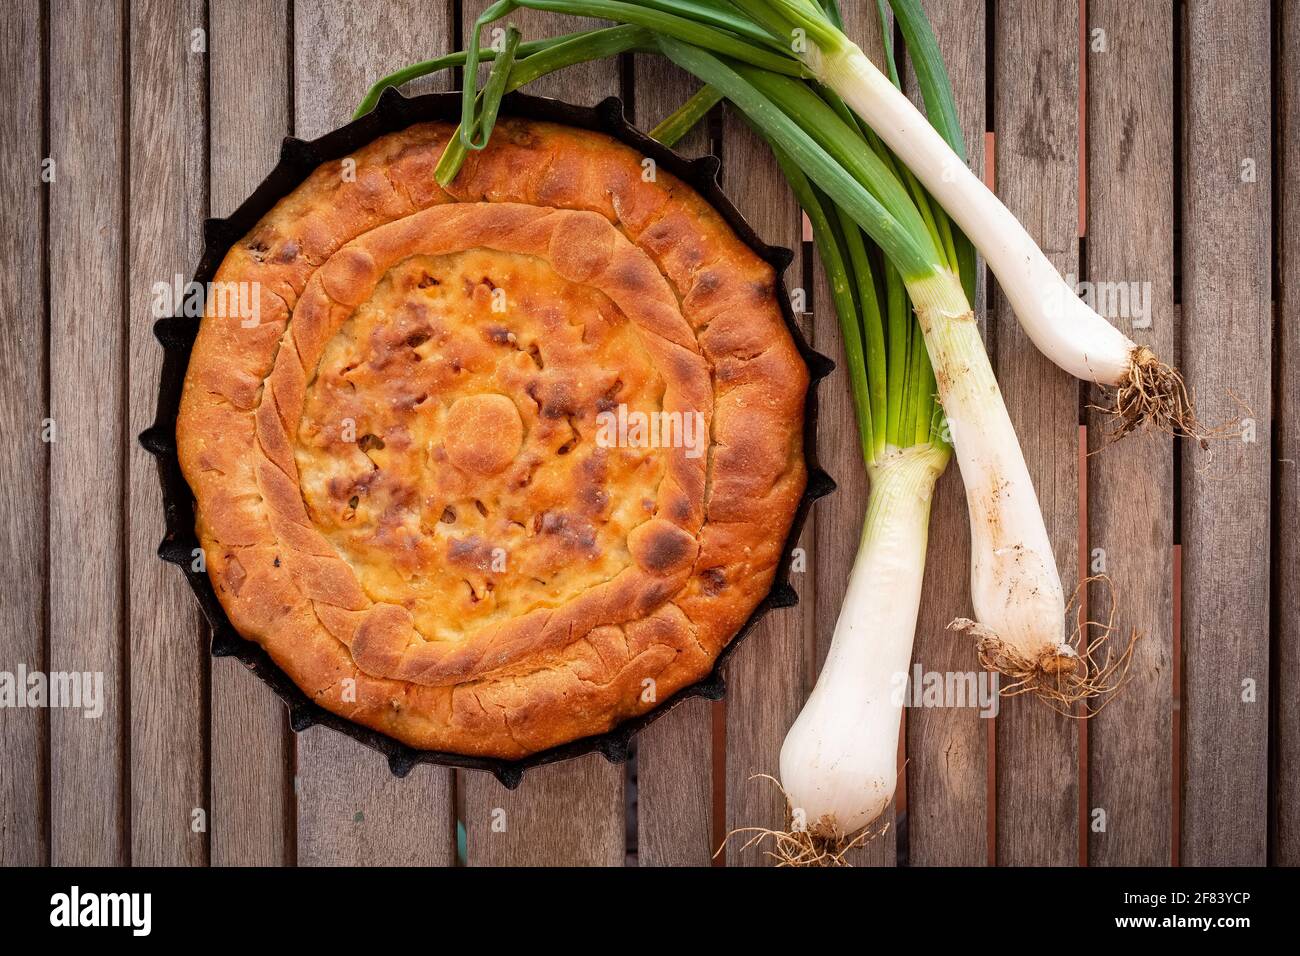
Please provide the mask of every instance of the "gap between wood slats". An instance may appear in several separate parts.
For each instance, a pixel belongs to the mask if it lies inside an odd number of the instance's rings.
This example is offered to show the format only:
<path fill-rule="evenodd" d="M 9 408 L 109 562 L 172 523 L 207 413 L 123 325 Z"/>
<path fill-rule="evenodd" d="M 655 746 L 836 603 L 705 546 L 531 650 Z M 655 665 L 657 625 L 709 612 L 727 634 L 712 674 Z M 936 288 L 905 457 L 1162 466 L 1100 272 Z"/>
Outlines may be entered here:
<path fill-rule="evenodd" d="M 1171 801 L 1170 866 L 1180 866 L 1183 761 L 1182 750 L 1182 545 L 1174 544 L 1173 549 L 1173 644 L 1171 746 L 1172 750 L 1170 790 Z"/>
<path fill-rule="evenodd" d="M 1081 583 L 1088 578 L 1089 538 L 1088 511 L 1088 431 L 1086 423 L 1078 426 L 1078 509 L 1077 578 Z M 1088 798 L 1089 794 L 1089 721 L 1083 718 L 1078 725 L 1078 789 L 1079 793 L 1077 811 L 1078 865 L 1087 866 L 1089 862 L 1088 842 L 1089 824 Z M 1084 584 L 1078 591 L 1079 617 L 1084 622 L 1090 621 L 1089 588 Z M 1089 706 L 1085 700 L 1077 705 L 1076 712 L 1082 715 L 1087 714 Z M 1081 60 L 1080 69 L 1081 77 L 1086 71 L 1082 66 L 1087 60 Z M 1086 643 L 1090 638 L 1086 633 L 1081 640 Z M 1072 626 L 1067 616 L 1066 628 Z M 1081 0 L 1081 14 L 1085 3 Z M 1083 87 L 1081 80 L 1081 96 Z"/>
<path fill-rule="evenodd" d="M 44 188 L 41 199 L 41 246 L 40 277 L 43 305 L 43 323 L 41 344 L 43 403 L 46 417 L 53 421 L 51 360 L 52 316 L 52 293 L 49 270 L 50 226 L 51 205 L 49 188 Z M 49 536 L 50 519 L 49 490 L 52 480 L 52 456 L 48 443 L 43 450 L 44 464 L 44 485 L 42 489 L 43 524 L 39 526 L 42 547 L 42 559 L 40 588 L 41 610 L 41 667 L 48 671 L 51 658 L 49 574 L 51 552 Z M 40 11 L 42 157 L 50 157 L 52 151 L 51 110 L 51 52 L 49 3 L 42 0 Z M 51 730 L 48 711 L 40 719 L 40 760 L 43 765 L 40 796 L 44 858 L 45 864 L 52 864 L 52 789 Z"/>
<path fill-rule="evenodd" d="M 122 789 L 122 846 L 126 865 L 131 865 L 134 847 L 132 804 L 132 700 L 131 583 L 131 553 L 130 549 L 131 513 L 128 437 L 124 429 L 117 447 L 122 538 L 117 545 L 119 565 L 118 573 L 121 659 L 120 685 L 122 698 L 122 712 L 119 728 L 121 735 L 121 764 L 118 768 Z M 129 4 L 123 4 L 121 19 L 119 88 L 121 97 L 120 160 L 121 219 L 118 225 L 120 290 L 117 303 L 121 319 L 118 396 L 120 421 L 129 426 L 130 420 L 130 250 L 132 141 L 131 118 L 131 22 Z"/>
<path fill-rule="evenodd" d="M 1088 50 L 1087 43 L 1088 21 L 1088 0 L 1078 0 L 1078 68 L 1078 185 L 1078 275 L 1081 282 L 1088 278 L 1086 243 L 1088 216 Z M 1078 559 L 1077 580 L 1084 581 L 1088 578 L 1089 535 L 1088 517 L 1087 429 L 1082 397 L 1086 387 L 1080 382 L 1081 397 L 1078 472 Z M 1079 724 L 1078 739 L 1079 768 L 1078 773 L 1078 862 L 1080 866 L 1088 866 L 1089 724 L 1085 719 Z M 1080 587 L 1079 594 L 1081 620 L 1089 621 L 1089 588 L 1085 585 Z M 1079 704 L 1079 712 L 1087 713 L 1088 702 Z"/>
<path fill-rule="evenodd" d="M 985 738 L 986 772 L 985 787 L 985 845 L 984 862 L 989 866 L 997 866 L 997 805 L 998 786 L 997 775 L 997 716 L 987 719 Z M 990 128 L 985 134 L 983 183 L 992 191 L 996 192 L 996 131 Z M 987 76 L 992 77 L 993 43 L 993 31 L 986 30 L 985 68 Z M 992 284 L 991 272 L 981 258 L 980 262 L 985 280 L 985 308 L 992 295 L 988 287 Z M 985 337 L 986 348 L 991 355 L 995 353 L 993 337 L 994 331 L 988 326 L 986 314 Z M 986 112 L 991 120 L 993 99 L 990 95 L 986 100 Z M 990 9 L 986 25 L 992 25 L 993 17 Z M 990 8 L 995 0 L 988 0 Z"/>
<path fill-rule="evenodd" d="M 121 764 L 116 768 L 120 778 L 122 797 L 122 849 L 125 865 L 131 865 L 133 855 L 131 770 L 132 758 L 132 648 L 130 636 L 131 610 L 130 575 L 131 559 L 129 535 L 131 510 L 127 436 L 125 427 L 116 446 L 119 489 L 119 520 L 123 538 L 116 543 L 118 563 L 118 611 L 122 624 L 119 640 L 121 658 L 118 678 L 122 705 L 119 727 Z M 119 158 L 120 220 L 118 224 L 118 247 L 120 286 L 117 303 L 120 319 L 118 402 L 120 421 L 129 427 L 130 404 L 130 329 L 129 306 L 130 291 L 131 141 L 131 27 L 129 6 L 123 3 L 121 15 L 119 95 L 121 111 L 119 137 L 121 153 Z"/>
<path fill-rule="evenodd" d="M 1078 187 L 1078 235 L 1081 239 L 1088 234 L 1088 119 L 1087 99 L 1088 79 L 1088 0 L 1078 0 L 1078 20 L 1079 32 L 1078 61 L 1079 65 L 1078 78 L 1079 91 L 1078 100 L 1078 164 L 1079 168 Z M 1086 538 L 1083 542 L 1086 548 Z"/>

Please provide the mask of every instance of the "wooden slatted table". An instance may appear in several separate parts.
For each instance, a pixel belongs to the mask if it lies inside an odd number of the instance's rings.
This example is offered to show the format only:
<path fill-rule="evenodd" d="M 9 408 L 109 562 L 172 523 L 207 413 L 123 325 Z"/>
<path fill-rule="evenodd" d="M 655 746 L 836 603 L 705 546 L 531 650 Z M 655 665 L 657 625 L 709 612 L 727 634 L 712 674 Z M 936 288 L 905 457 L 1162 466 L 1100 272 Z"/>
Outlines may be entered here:
<path fill-rule="evenodd" d="M 71 711 L 0 708 L 0 864 L 479 864 L 708 865 L 729 828 L 782 823 L 782 800 L 753 774 L 775 772 L 779 745 L 825 656 L 863 512 L 866 488 L 843 371 L 823 385 L 820 455 L 841 489 L 817 507 L 801 542 L 800 607 L 770 615 L 729 664 L 726 703 L 688 702 L 642 735 L 626 767 L 593 756 L 531 772 L 513 793 L 485 775 L 422 766 L 399 781 L 376 753 L 321 727 L 294 736 L 279 701 L 230 659 L 211 660 L 196 606 L 180 576 L 154 557 L 163 522 L 153 463 L 133 439 L 151 421 L 161 354 L 150 333 L 152 288 L 194 268 L 203 217 L 228 214 L 272 166 L 286 133 L 310 139 L 347 121 L 369 81 L 395 67 L 458 47 L 485 0 L 186 0 L 53 1 L 0 7 L 0 251 L 0 416 L 6 445 L 0 457 L 0 671 L 103 671 L 108 700 L 97 721 Z M 1118 626 L 1142 630 L 1131 684 L 1115 704 L 1084 724 L 1016 699 L 989 720 L 970 708 L 909 708 L 899 752 L 904 777 L 889 833 L 853 855 L 858 864 L 1300 864 L 1300 470 L 1300 8 L 1262 1 L 927 0 L 954 80 L 971 159 L 1064 273 L 1136 295 L 1113 321 L 1181 364 L 1208 421 L 1247 414 L 1247 435 L 1204 453 L 1154 434 L 1107 447 L 1095 397 L 1035 352 L 992 282 L 982 282 L 977 312 L 1040 496 L 1066 588 L 1101 570 L 1114 580 L 1122 604 Z M 805 293 L 804 332 L 823 353 L 842 354 L 825 281 L 772 159 L 739 118 L 721 108 L 680 147 L 721 156 L 724 187 L 766 240 L 798 250 L 787 279 Z M 928 671 L 969 671 L 974 654 L 942 626 L 968 610 L 969 538 L 956 467 L 940 482 L 915 659 Z M 648 128 L 690 94 L 695 84 L 659 58 L 640 54 L 558 73 L 533 90 L 584 104 L 618 93 Z M 874 2 L 846 0 L 848 28 L 870 54 L 882 48 Z M 568 31 L 572 25 L 522 11 L 513 18 L 530 37 Z M 766 861 L 733 841 L 717 862 L 749 866 Z M 417 92 L 449 86 L 444 76 L 415 84 Z"/>

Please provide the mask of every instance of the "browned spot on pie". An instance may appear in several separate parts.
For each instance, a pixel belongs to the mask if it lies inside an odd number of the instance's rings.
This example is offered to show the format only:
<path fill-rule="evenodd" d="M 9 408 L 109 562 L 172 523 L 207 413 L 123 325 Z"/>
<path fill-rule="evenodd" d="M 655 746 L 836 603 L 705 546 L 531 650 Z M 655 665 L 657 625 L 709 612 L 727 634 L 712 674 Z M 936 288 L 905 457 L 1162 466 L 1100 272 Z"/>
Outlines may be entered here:
<path fill-rule="evenodd" d="M 225 578 L 226 584 L 232 593 L 238 596 L 247 577 L 246 571 L 237 557 L 232 554 L 226 556 Z"/>
<path fill-rule="evenodd" d="M 664 575 L 687 569 L 693 560 L 697 549 L 695 538 L 676 525 L 666 520 L 655 518 L 637 527 L 629 536 L 628 542 L 630 551 L 640 567 L 654 574 Z"/>
<path fill-rule="evenodd" d="M 721 593 L 726 587 L 726 579 L 725 574 L 722 568 L 715 567 L 706 569 L 701 574 L 704 584 L 704 591 L 707 595 L 715 596 Z"/>
<path fill-rule="evenodd" d="M 477 569 L 481 571 L 488 571 L 491 565 L 492 546 L 482 538 L 476 535 L 472 535 L 462 538 L 456 538 L 449 541 L 446 552 L 448 561 Z"/>
<path fill-rule="evenodd" d="M 595 528 L 591 522 L 581 516 L 561 511 L 549 511 L 539 516 L 540 520 L 536 522 L 536 528 L 539 534 L 549 537 L 558 542 L 561 548 L 594 557 L 599 553 Z"/>

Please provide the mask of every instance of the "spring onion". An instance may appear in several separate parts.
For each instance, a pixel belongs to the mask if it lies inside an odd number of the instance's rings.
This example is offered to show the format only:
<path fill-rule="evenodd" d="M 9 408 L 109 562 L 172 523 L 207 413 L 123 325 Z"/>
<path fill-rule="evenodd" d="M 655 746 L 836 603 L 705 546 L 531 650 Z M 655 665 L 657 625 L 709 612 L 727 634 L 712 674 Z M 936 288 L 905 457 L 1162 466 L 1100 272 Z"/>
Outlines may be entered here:
<path fill-rule="evenodd" d="M 704 86 L 673 113 L 648 132 L 649 137 L 668 146 L 674 145 L 702 120 L 722 99 L 722 95 L 708 86 Z"/>
<path fill-rule="evenodd" d="M 513 51 L 520 47 L 518 31 L 512 26 L 507 32 L 505 48 L 497 57 L 483 91 L 474 99 L 474 110 L 468 127 L 463 121 L 459 129 L 479 130 L 487 118 L 493 124 L 502 96 L 568 66 L 636 50 L 649 50 L 653 48 L 651 36 L 645 29 L 624 25 L 573 35 L 539 50 L 520 62 L 516 60 Z M 438 183 L 445 187 L 457 176 L 469 149 L 480 150 L 490 136 L 491 124 L 481 143 L 466 144 L 466 137 L 454 135 L 439 161 L 434 175 Z"/>
<path fill-rule="evenodd" d="M 444 151 L 435 170 L 435 178 L 442 185 L 448 184 L 456 175 L 464 161 L 465 150 L 481 150 L 487 145 L 494 127 L 501 100 L 505 94 L 522 34 L 512 26 L 508 29 L 503 49 L 494 62 L 482 94 L 475 98 L 475 112 L 472 123 L 459 127 L 467 134 L 454 138 Z M 481 141 L 473 139 L 476 132 L 482 135 Z"/>
<path fill-rule="evenodd" d="M 1081 299 L 1042 252 L 1023 226 L 968 167 L 962 156 L 951 89 L 932 31 L 917 0 L 890 0 L 909 47 L 932 125 L 814 0 L 734 0 L 736 4 L 778 36 L 803 38 L 791 49 L 820 81 L 840 96 L 880 137 L 955 221 L 984 256 L 1026 333 L 1043 354 L 1072 376 L 1116 389 L 1112 411 L 1118 435 L 1149 424 L 1174 434 L 1205 439 L 1179 372 L 1159 359 L 1149 348 L 1134 342 Z"/>

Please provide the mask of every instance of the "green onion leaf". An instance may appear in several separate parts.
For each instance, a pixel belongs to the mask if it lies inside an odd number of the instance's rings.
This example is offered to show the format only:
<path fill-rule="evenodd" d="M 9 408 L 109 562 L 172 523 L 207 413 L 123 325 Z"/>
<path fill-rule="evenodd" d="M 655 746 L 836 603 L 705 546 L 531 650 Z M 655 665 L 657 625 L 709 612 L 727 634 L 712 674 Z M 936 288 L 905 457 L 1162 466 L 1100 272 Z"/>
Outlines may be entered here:
<path fill-rule="evenodd" d="M 853 279 L 849 271 L 849 264 L 837 232 L 826 212 L 821 199 L 798 163 L 755 126 L 760 135 L 767 140 L 799 205 L 807 215 L 813 228 L 814 239 L 830 285 L 845 350 L 845 361 L 864 457 L 867 464 L 873 463 L 876 441 L 873 432 L 873 418 L 863 338 L 859 325 Z"/>
<path fill-rule="evenodd" d="M 935 34 L 918 0 L 889 0 L 900 28 L 925 103 L 927 119 L 964 163 L 967 159 L 964 138 L 956 108 L 954 92 Z M 954 223 L 946 243 L 950 250 L 949 254 L 969 300 L 974 303 L 976 295 L 976 253 L 973 245 Z"/>
<path fill-rule="evenodd" d="M 808 75 L 806 68 L 792 56 L 777 52 L 768 45 L 758 46 L 756 42 L 698 19 L 675 15 L 647 4 L 627 2 L 623 0 L 502 0 L 486 10 L 478 19 L 476 27 L 492 22 L 519 7 L 557 13 L 604 19 L 648 28 L 660 37 L 676 39 L 776 73 L 799 77 Z M 713 20 L 718 18 L 714 9 L 705 4 L 683 2 L 673 5 L 679 9 L 692 8 L 692 16 Z"/>
<path fill-rule="evenodd" d="M 427 75 L 464 65 L 468 55 L 466 51 L 456 51 L 440 57 L 412 64 L 387 75 L 376 81 L 368 90 L 352 118 L 357 119 L 373 110 L 384 90 L 390 87 L 400 86 Z M 516 52 L 517 58 L 521 59 L 561 43 L 600 31 L 590 30 L 521 43 Z M 494 60 L 498 53 L 490 49 L 481 51 L 481 59 Z"/>
<path fill-rule="evenodd" d="M 520 32 L 512 25 L 508 31 L 504 50 L 495 60 L 487 82 L 481 95 L 481 111 L 467 129 L 462 123 L 459 135 L 452 135 L 435 169 L 435 178 L 439 184 L 445 187 L 455 178 L 464 162 L 467 149 L 480 150 L 487 146 L 490 138 L 514 63 L 515 52 L 519 44 Z M 476 142 L 472 136 L 475 128 L 482 130 L 482 142 Z"/>
<path fill-rule="evenodd" d="M 653 139 L 667 146 L 671 147 L 677 143 L 709 113 L 723 97 L 721 93 L 706 84 L 676 110 L 652 129 L 648 135 Z"/>
<path fill-rule="evenodd" d="M 922 243 L 892 216 L 871 193 L 851 176 L 807 133 L 785 113 L 723 61 L 708 52 L 668 37 L 659 37 L 657 43 L 664 55 L 702 81 L 718 89 L 747 115 L 771 142 L 787 153 L 828 196 L 862 226 L 877 244 L 908 273 L 920 277 L 933 274 L 937 266 L 928 238 Z"/>

